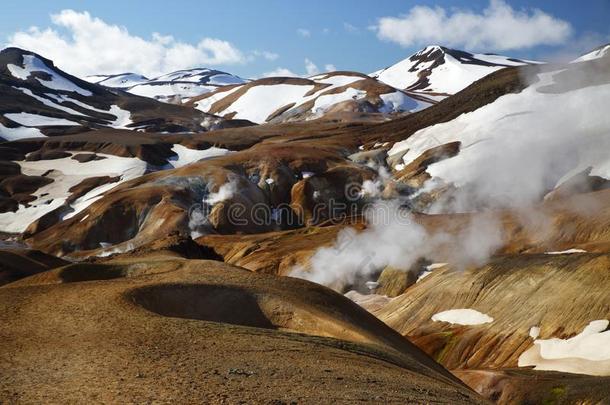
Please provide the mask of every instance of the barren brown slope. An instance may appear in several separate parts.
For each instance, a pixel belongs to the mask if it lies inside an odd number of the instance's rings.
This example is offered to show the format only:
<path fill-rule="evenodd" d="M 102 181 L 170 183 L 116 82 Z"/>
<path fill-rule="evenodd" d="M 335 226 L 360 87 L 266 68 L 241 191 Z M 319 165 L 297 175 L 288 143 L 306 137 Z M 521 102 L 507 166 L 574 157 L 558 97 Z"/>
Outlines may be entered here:
<path fill-rule="evenodd" d="M 601 377 L 554 372 L 544 372 L 525 369 L 511 369 L 507 370 L 469 370 L 453 371 L 457 376 L 482 395 L 498 404 L 554 404 L 558 405 L 585 404 L 607 404 L 610 400 L 610 377 Z"/>
<path fill-rule="evenodd" d="M 114 262 L 104 265 L 79 264 L 52 271 L 0 288 L 1 313 L 0 390 L 1 401 L 32 402 L 178 402 L 235 403 L 239 402 L 274 403 L 380 402 L 403 403 L 480 403 L 480 399 L 450 374 L 376 319 L 346 299 L 322 287 L 299 280 L 259 275 L 216 262 L 158 258 L 146 261 Z"/>
<path fill-rule="evenodd" d="M 582 253 L 567 255 L 549 255 L 543 254 L 500 256 L 493 259 L 487 265 L 462 271 L 448 268 L 436 270 L 430 275 L 375 313 L 380 319 L 411 340 L 448 368 L 466 368 L 493 369 L 517 366 L 518 357 L 533 344 L 533 339 L 528 335 L 532 326 L 540 326 L 539 339 L 566 338 L 579 334 L 590 321 L 610 318 L 610 293 L 607 287 L 610 283 L 610 254 Z M 435 313 L 458 308 L 471 308 L 493 317 L 493 322 L 474 326 L 460 326 L 430 320 Z"/>
<path fill-rule="evenodd" d="M 68 264 L 68 262 L 58 258 L 46 254 L 39 251 L 24 248 L 14 247 L 9 248 L 0 248 L 0 286 L 20 279 L 34 274 L 42 272 Z"/>

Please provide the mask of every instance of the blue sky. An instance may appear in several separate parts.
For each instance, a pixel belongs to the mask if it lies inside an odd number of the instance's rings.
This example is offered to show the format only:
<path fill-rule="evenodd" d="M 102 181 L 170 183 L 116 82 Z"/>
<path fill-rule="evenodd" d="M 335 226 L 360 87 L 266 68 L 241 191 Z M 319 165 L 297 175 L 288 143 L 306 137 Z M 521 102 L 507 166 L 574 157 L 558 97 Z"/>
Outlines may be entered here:
<path fill-rule="evenodd" d="M 203 63 L 247 77 L 254 77 L 281 68 L 300 74 L 306 73 L 305 58 L 322 71 L 329 64 L 338 69 L 370 72 L 394 63 L 422 47 L 431 35 L 419 31 L 436 31 L 436 27 L 414 28 L 422 15 L 432 14 L 451 20 L 457 28 L 463 25 L 455 15 L 461 13 L 476 17 L 484 14 L 490 7 L 490 1 L 497 2 L 496 7 L 508 7 L 517 18 L 524 17 L 526 25 L 516 33 L 506 27 L 506 33 L 491 32 L 475 43 L 469 40 L 472 34 L 494 28 L 474 26 L 458 35 L 450 31 L 440 35 L 437 42 L 455 41 L 451 46 L 474 51 L 495 52 L 523 58 L 550 59 L 574 55 L 610 40 L 610 0 L 589 0 L 582 2 L 563 0 L 469 0 L 381 1 L 349 0 L 293 2 L 276 0 L 190 1 L 129 0 L 117 1 L 30 0 L 5 4 L 0 15 L 0 36 L 5 44 L 27 45 L 55 60 L 60 67 L 76 69 L 78 73 L 96 69 L 113 69 L 112 62 L 81 66 L 67 60 L 71 58 L 87 59 L 93 54 L 84 50 L 82 55 L 74 50 L 83 48 L 72 45 L 70 28 L 53 23 L 50 16 L 67 9 L 89 13 L 91 18 L 98 18 L 109 26 L 117 25 L 125 28 L 131 36 L 150 41 L 153 32 L 174 37 L 169 45 L 158 45 L 166 50 L 178 43 L 196 45 L 203 39 L 208 38 L 229 43 L 231 55 L 218 56 L 213 44 L 189 53 L 186 64 Z M 98 49 L 102 58 L 111 58 L 122 44 L 134 57 L 119 68 L 137 68 L 154 72 L 158 50 L 141 56 L 149 59 L 148 64 L 134 60 L 138 47 L 129 48 L 128 40 L 113 44 L 107 40 L 104 46 L 114 48 L 103 51 L 104 42 L 91 46 Z M 43 34 L 48 27 L 56 33 L 54 40 L 65 39 L 64 50 Z M 159 63 L 159 69 L 176 67 L 164 57 Z M 401 21 L 418 6 L 430 7 Z M 27 31 L 32 25 L 40 28 L 35 36 Z M 512 35 L 523 36 L 512 41 L 504 40 Z M 16 41 L 15 33 L 28 34 Z M 380 19 L 385 17 L 386 27 L 381 28 Z M 102 40 L 104 34 L 92 33 Z M 544 18 L 536 19 L 539 13 L 544 13 Z M 208 52 L 204 58 L 200 52 Z"/>

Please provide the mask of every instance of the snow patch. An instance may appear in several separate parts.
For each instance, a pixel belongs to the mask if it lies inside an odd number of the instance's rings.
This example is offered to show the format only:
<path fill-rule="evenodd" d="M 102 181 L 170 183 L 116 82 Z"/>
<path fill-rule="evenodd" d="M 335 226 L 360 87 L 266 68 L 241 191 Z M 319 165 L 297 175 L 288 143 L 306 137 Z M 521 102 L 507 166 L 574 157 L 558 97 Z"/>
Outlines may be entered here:
<path fill-rule="evenodd" d="M 22 112 L 20 113 L 10 113 L 4 114 L 5 117 L 21 125 L 30 127 L 43 126 L 80 126 L 80 124 L 76 122 L 60 118 L 49 117 L 47 116 Z"/>
<path fill-rule="evenodd" d="M 168 159 L 170 164 L 175 168 L 181 167 L 201 160 L 218 156 L 223 156 L 229 154 L 229 150 L 221 148 L 213 147 L 203 150 L 199 150 L 191 149 L 179 144 L 175 144 L 172 149 L 178 156 Z"/>
<path fill-rule="evenodd" d="M 245 119 L 257 123 L 264 123 L 269 116 L 280 108 L 293 103 L 298 100 L 304 97 L 306 93 L 313 89 L 314 85 L 302 85 L 279 84 L 275 85 L 262 85 L 251 87 L 240 97 L 226 109 L 217 115 L 223 116 L 236 112 L 234 119 Z M 202 105 L 198 102 L 198 106 Z"/>
<path fill-rule="evenodd" d="M 40 188 L 33 194 L 37 199 L 29 203 L 29 207 L 20 204 L 18 211 L 14 212 L 0 213 L 0 229 L 6 232 L 21 233 L 34 221 L 49 212 L 63 205 L 71 193 L 69 189 L 87 178 L 101 176 L 121 177 L 119 181 L 97 187 L 79 198 L 70 205 L 73 210 L 62 218 L 67 219 L 77 214 L 102 197 L 102 194 L 121 183 L 143 175 L 147 168 L 147 163 L 137 158 L 129 158 L 97 153 L 106 159 L 81 163 L 69 157 L 60 159 L 16 162 L 20 165 L 23 175 L 38 176 L 48 172 L 47 177 L 53 179 L 53 182 Z"/>
<path fill-rule="evenodd" d="M 94 95 L 90 91 L 83 89 L 54 70 L 50 68 L 40 59 L 32 55 L 23 55 L 23 68 L 15 65 L 10 65 L 9 70 L 13 76 L 21 80 L 26 80 L 35 72 L 44 72 L 52 78 L 49 80 L 45 80 L 38 78 L 35 79 L 44 86 L 51 89 L 71 92 L 75 92 L 84 96 L 89 96 Z"/>
<path fill-rule="evenodd" d="M 610 322 L 604 319 L 590 322 L 581 333 L 571 338 L 565 339 L 556 338 L 535 340 L 534 345 L 521 355 L 518 362 L 519 367 L 533 366 L 537 370 L 548 370 L 604 376 L 610 375 L 610 332 L 608 328 Z"/>
<path fill-rule="evenodd" d="M 444 267 L 448 265 L 448 263 L 433 263 L 427 266 L 426 266 L 424 271 L 419 275 L 417 281 L 416 279 L 416 283 L 420 282 L 421 281 L 426 277 L 430 275 L 433 271 L 434 270 Z"/>
<path fill-rule="evenodd" d="M 46 137 L 39 129 L 35 128 L 21 127 L 11 128 L 7 127 L 0 123 L 0 138 L 1 138 L 7 141 L 12 141 L 22 139 L 41 137 Z"/>
<path fill-rule="evenodd" d="M 473 309 L 452 309 L 438 313 L 432 316 L 432 321 L 439 322 L 439 321 L 446 322 L 453 324 L 464 325 L 479 325 L 493 322 L 494 318 Z"/>
<path fill-rule="evenodd" d="M 534 339 L 537 339 L 540 333 L 540 327 L 534 326 L 530 328 L 529 335 L 531 337 Z"/>
<path fill-rule="evenodd" d="M 586 250 L 571 248 L 573 249 L 570 249 L 562 251 L 557 251 L 545 252 L 545 254 L 550 255 L 558 255 L 569 254 L 582 253 L 586 253 Z"/>

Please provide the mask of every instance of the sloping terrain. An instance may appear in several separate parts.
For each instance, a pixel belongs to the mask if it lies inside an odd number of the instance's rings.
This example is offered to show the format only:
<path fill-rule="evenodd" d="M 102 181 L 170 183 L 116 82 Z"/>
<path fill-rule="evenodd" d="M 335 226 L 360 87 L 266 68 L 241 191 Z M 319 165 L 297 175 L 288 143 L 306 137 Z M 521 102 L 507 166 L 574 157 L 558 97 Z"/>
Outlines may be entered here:
<path fill-rule="evenodd" d="M 440 100 L 448 96 L 456 93 L 478 80 L 500 69 L 507 67 L 525 65 L 538 62 L 527 61 L 494 54 L 473 54 L 463 51 L 433 45 L 425 48 L 405 59 L 387 68 L 371 73 L 370 76 L 392 86 L 415 94 L 429 97 L 436 100 Z"/>
<path fill-rule="evenodd" d="M 608 254 L 575 253 L 555 255 L 519 255 L 495 258 L 487 265 L 462 271 L 448 268 L 435 270 L 423 280 L 410 288 L 408 293 L 394 299 L 376 313 L 378 317 L 423 348 L 438 361 L 450 368 L 502 368 L 517 367 L 519 356 L 533 344 L 535 339 L 563 338 L 579 334 L 591 321 L 609 318 L 608 307 L 610 300 L 606 287 L 608 282 Z M 453 324 L 433 319 L 433 315 L 455 309 L 473 309 L 492 318 L 491 322 L 466 326 L 457 318 Z M 535 327 L 540 329 L 535 336 L 531 329 Z M 514 297 L 518 297 L 519 305 L 515 305 Z M 493 291 L 504 291 L 500 295 Z"/>
<path fill-rule="evenodd" d="M 141 131 L 174 132 L 199 132 L 224 126 L 222 119 L 191 109 L 159 102 L 148 98 L 134 96 L 119 90 L 113 90 L 81 80 L 57 69 L 52 62 L 36 54 L 16 48 L 6 48 L 0 52 L 0 140 L 11 140 L 82 132 L 90 129 L 107 128 L 121 128 Z"/>
<path fill-rule="evenodd" d="M 541 372 L 524 369 L 497 370 L 473 370 L 453 371 L 457 376 L 486 398 L 496 403 L 501 404 L 529 403 L 534 404 L 559 404 L 594 403 L 601 404 L 606 403 L 610 395 L 609 377 L 602 378 L 583 375 L 569 374 L 554 372 Z"/>
<path fill-rule="evenodd" d="M 601 58 L 606 56 L 610 50 L 610 44 L 606 44 L 599 47 L 581 56 L 573 61 L 574 62 L 581 62 L 596 59 Z"/>
<path fill-rule="evenodd" d="M 0 259 L 25 268 L 6 267 L 14 282 L 0 288 L 3 331 L 3 393 L 33 403 L 46 393 L 50 399 L 111 401 L 178 398 L 184 402 L 326 402 L 341 399 L 346 402 L 453 403 L 478 401 L 455 378 L 407 342 L 406 338 L 489 400 L 500 403 L 603 403 L 608 394 L 610 318 L 610 175 L 607 151 L 610 122 L 606 113 L 610 64 L 607 57 L 593 57 L 565 65 L 502 66 L 521 61 L 452 52 L 450 57 L 464 64 L 497 70 L 428 108 L 406 114 L 379 112 L 386 86 L 377 81 L 351 72 L 337 72 L 306 79 L 269 79 L 227 86 L 191 100 L 225 119 L 243 117 L 265 124 L 194 133 L 139 133 L 130 129 L 98 128 L 85 132 L 11 141 L 0 145 L 0 232 L 52 256 L 4 255 Z M 437 48 L 420 55 L 421 72 L 443 66 L 450 56 L 434 68 Z M 388 222 L 374 218 L 378 209 L 395 216 Z M 134 84 L 143 78 L 119 76 L 109 79 Z M 360 98 L 341 99 L 355 90 L 368 93 Z M 299 279 L 294 276 L 318 282 L 343 294 Z M 413 102 L 413 90 L 397 93 Z M 50 271 L 66 259 L 75 263 Z"/>
<path fill-rule="evenodd" d="M 191 98 L 213 91 L 223 86 L 246 83 L 244 79 L 228 73 L 216 70 L 204 68 L 196 68 L 176 71 L 151 79 L 132 73 L 127 73 L 112 75 L 99 75 L 86 77 L 85 80 L 108 87 L 122 89 L 136 95 L 153 98 L 159 101 L 180 104 L 187 101 Z"/>
<path fill-rule="evenodd" d="M 603 182 L 610 178 L 608 156 L 602 152 L 608 145 L 607 131 L 610 125 L 604 107 L 610 87 L 610 58 L 598 58 L 590 61 L 572 64 L 567 68 L 549 66 L 539 71 L 522 72 L 530 85 L 518 94 L 510 94 L 454 119 L 421 129 L 402 141 L 395 143 L 388 153 L 396 171 L 402 171 L 401 176 L 408 177 L 408 172 L 422 156 L 449 145 L 459 145 L 459 153 L 439 153 L 436 159 L 427 161 L 423 175 L 426 184 L 422 187 L 429 193 L 446 188 L 452 196 L 454 209 L 459 210 L 474 204 L 480 196 L 493 205 L 505 205 L 507 201 L 524 204 L 539 200 L 547 193 L 560 187 L 575 189 L 584 182 L 590 182 L 589 186 L 604 187 Z M 523 188 L 523 176 L 528 176 L 529 183 Z M 514 190 L 520 190 L 507 197 Z"/>
<path fill-rule="evenodd" d="M 158 257 L 139 262 L 116 261 L 103 265 L 80 264 L 68 266 L 0 288 L 2 331 L 0 395 L 3 401 L 36 402 L 130 401 L 227 402 L 245 402 L 352 403 L 361 401 L 395 403 L 482 403 L 475 393 L 412 345 L 372 316 L 348 300 L 322 287 L 299 280 L 258 275 L 217 262 L 173 259 Z"/>
<path fill-rule="evenodd" d="M 320 118 L 324 116 L 351 113 L 380 113 L 384 115 L 416 111 L 431 105 L 429 100 L 412 97 L 405 93 L 360 73 L 337 71 L 318 75 L 307 78 L 290 78 L 274 77 L 255 80 L 245 84 L 225 87 L 192 99 L 189 104 L 202 111 L 227 118 L 238 118 L 258 123 L 271 122 L 280 122 Z"/>
<path fill-rule="evenodd" d="M 179 140 L 155 137 L 123 130 L 98 130 L 76 135 L 51 137 L 11 143 L 3 149 L 4 171 L 0 177 L 0 223 L 4 232 L 32 234 L 43 230 L 57 222 L 71 217 L 87 207 L 117 185 L 150 172 L 186 165 L 199 160 L 227 154 L 230 150 L 215 147 L 205 143 L 201 144 L 199 150 L 188 148 L 179 144 Z"/>
<path fill-rule="evenodd" d="M 301 225 L 320 223 L 331 218 L 327 216 L 316 218 L 312 210 L 315 205 L 327 201 L 345 199 L 346 184 L 364 185 L 366 181 L 377 181 L 380 173 L 370 167 L 367 159 L 360 161 L 348 154 L 361 150 L 382 156 L 380 163 L 394 170 L 393 195 L 412 193 L 414 172 L 428 179 L 427 169 L 443 159 L 424 159 L 417 168 L 401 163 L 389 163 L 403 155 L 391 153 L 385 164 L 383 157 L 392 142 L 408 137 L 407 142 L 417 137 L 409 135 L 439 120 L 451 120 L 463 113 L 487 108 L 502 99 L 504 94 L 524 88 L 518 71 L 506 69 L 493 74 L 457 95 L 423 111 L 384 124 L 285 124 L 217 131 L 209 135 L 137 138 L 127 150 L 118 146 L 125 142 L 117 140 L 117 144 L 110 149 L 101 138 L 71 142 L 65 137 L 60 143 L 15 142 L 9 145 L 25 153 L 65 153 L 52 158 L 72 159 L 71 155 L 84 151 L 139 158 L 128 162 L 146 165 L 131 177 L 122 176 L 121 181 L 132 179 L 150 171 L 152 165 L 162 168 L 178 168 L 172 171 L 162 171 L 122 185 L 115 190 L 122 192 L 112 197 L 92 200 L 99 192 L 84 199 L 99 206 L 97 214 L 88 216 L 87 205 L 68 216 L 60 216 L 29 236 L 46 229 L 58 222 L 58 227 L 36 238 L 47 248 L 52 245 L 55 253 L 94 248 L 104 245 L 128 242 L 144 229 L 144 220 L 153 206 L 166 221 L 165 235 L 177 230 L 186 234 L 194 232 L 190 223 L 191 208 L 208 200 L 212 228 L 198 233 L 218 232 L 231 233 L 237 229 L 226 225 L 227 207 L 239 200 L 247 208 L 263 202 L 268 209 L 268 219 L 278 213 L 273 210 L 283 206 L 287 217 L 256 226 L 248 221 L 238 228 L 247 233 L 284 229 L 289 226 L 289 217 L 296 215 Z M 104 233 L 94 237 L 97 227 L 82 218 L 102 219 L 109 208 L 109 216 L 120 215 L 128 223 L 137 224 L 137 229 L 124 228 L 127 234 L 119 237 L 117 233 L 108 241 Z M 240 184 L 236 192 L 232 192 L 238 199 L 225 198 L 225 203 L 215 207 L 220 200 L 209 200 L 208 194 L 232 188 L 232 184 Z M 199 159 L 250 147 L 231 155 L 184 167 L 178 167 Z M 117 211 L 117 201 L 136 207 L 137 214 L 129 220 L 133 210 Z M 21 232 L 40 215 L 23 219 L 21 227 L 12 231 Z M 72 248 L 59 248 L 59 239 L 52 234 L 65 236 Z M 55 185 L 42 184 L 49 179 L 26 179 L 41 182 L 30 187 L 34 190 Z M 172 164 L 172 157 L 182 151 L 184 158 L 180 165 Z M 45 213 L 64 204 L 58 200 L 52 208 L 45 204 Z M 203 191 L 193 192 L 191 181 L 195 181 Z M 45 177 L 42 167 L 37 173 L 31 172 L 24 174 Z M 144 154 L 144 144 L 150 144 L 151 153 Z M 13 193 L 8 196 L 16 201 L 24 201 Z M 151 234 L 130 248 L 147 242 Z M 147 188 L 147 194 L 137 193 L 139 187 Z M 159 200 L 168 204 L 166 208 L 160 209 Z M 62 224 L 60 219 L 71 219 L 69 223 Z M 175 177 L 184 178 L 186 182 L 180 183 Z M 13 177 L 20 174 L 14 167 Z M 85 164 L 92 165 L 101 163 L 94 161 Z M 206 152 L 214 144 L 217 148 Z M 398 171 L 397 165 L 405 165 Z"/>
<path fill-rule="evenodd" d="M 21 247 L 13 246 L 0 248 L 0 286 L 20 279 L 31 275 L 47 271 L 54 268 L 60 267 L 69 263 L 56 257 L 37 251 Z"/>

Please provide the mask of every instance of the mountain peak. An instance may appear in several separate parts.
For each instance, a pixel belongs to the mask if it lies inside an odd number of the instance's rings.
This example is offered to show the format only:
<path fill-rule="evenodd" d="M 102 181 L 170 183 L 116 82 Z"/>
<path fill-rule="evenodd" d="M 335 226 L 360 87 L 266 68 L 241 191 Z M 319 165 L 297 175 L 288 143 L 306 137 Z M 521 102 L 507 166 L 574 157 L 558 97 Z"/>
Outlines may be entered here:
<path fill-rule="evenodd" d="M 407 58 L 385 69 L 370 75 L 394 87 L 435 97 L 436 101 L 461 90 L 477 80 L 495 71 L 506 67 L 523 65 L 536 62 L 531 62 L 493 54 L 475 54 L 438 45 L 429 45 L 413 54 Z"/>
<path fill-rule="evenodd" d="M 573 61 L 571 62 L 581 62 L 596 59 L 602 58 L 610 55 L 610 43 L 600 46 L 581 56 Z"/>
<path fill-rule="evenodd" d="M 5 66 L 11 64 L 18 66 L 22 66 L 23 64 L 24 56 L 31 56 L 42 61 L 46 65 L 51 68 L 55 67 L 52 61 L 45 58 L 33 52 L 16 47 L 8 47 L 0 50 L 0 66 Z"/>

